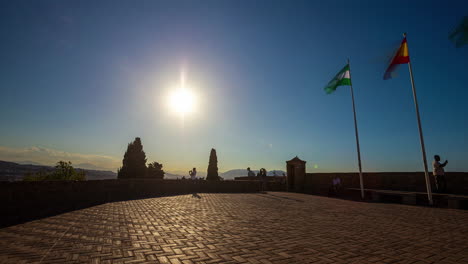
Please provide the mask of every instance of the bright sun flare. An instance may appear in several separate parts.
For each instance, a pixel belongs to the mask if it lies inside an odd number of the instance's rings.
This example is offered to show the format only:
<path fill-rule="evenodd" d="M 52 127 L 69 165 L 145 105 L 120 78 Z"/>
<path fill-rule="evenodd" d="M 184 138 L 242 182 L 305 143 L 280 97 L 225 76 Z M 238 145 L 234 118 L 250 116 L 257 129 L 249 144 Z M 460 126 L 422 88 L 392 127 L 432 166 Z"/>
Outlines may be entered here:
<path fill-rule="evenodd" d="M 170 103 L 170 108 L 177 113 L 184 115 L 188 113 L 190 113 L 194 111 L 195 103 L 195 97 L 193 93 L 189 90 L 184 88 L 178 88 L 180 89 L 174 91 L 171 95 L 169 105 Z"/>

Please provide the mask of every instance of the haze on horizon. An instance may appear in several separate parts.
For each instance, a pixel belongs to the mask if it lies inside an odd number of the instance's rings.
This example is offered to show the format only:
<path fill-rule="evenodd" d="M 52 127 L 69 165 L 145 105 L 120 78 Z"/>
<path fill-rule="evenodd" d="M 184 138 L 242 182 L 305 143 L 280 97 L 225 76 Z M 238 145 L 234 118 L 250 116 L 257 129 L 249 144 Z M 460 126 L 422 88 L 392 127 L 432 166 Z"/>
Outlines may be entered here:
<path fill-rule="evenodd" d="M 466 76 L 468 47 L 456 48 L 447 36 L 468 13 L 468 1 L 361 1 L 357 4 L 349 1 L 187 1 L 45 1 L 4 1 L 0 3 L 0 83 L 2 98 L 0 106 L 0 161 L 30 161 L 50 165 L 61 159 L 70 160 L 75 164 L 88 163 L 98 168 L 116 170 L 120 165 L 128 143 L 136 137 L 141 137 L 148 160 L 162 163 L 166 172 L 183 172 L 195 167 L 200 171 L 206 171 L 210 149 L 217 149 L 219 171 L 250 167 L 254 169 L 285 170 L 285 161 L 297 155 L 307 162 L 307 172 L 357 171 L 356 153 L 351 102 L 348 87 L 339 87 L 335 93 L 326 96 L 323 88 L 350 57 L 360 135 L 363 171 L 423 171 L 411 88 L 406 64 L 401 67 L 398 78 L 382 81 L 386 63 L 385 58 L 400 41 L 403 32 L 408 32 L 408 44 L 415 77 L 428 159 L 437 154 L 450 161 L 446 171 L 468 171 L 468 121 Z M 181 87 L 182 73 L 185 86 L 192 95 L 182 94 L 174 101 L 188 103 L 194 95 L 193 108 L 183 110 L 183 114 L 171 105 L 174 91 Z"/>

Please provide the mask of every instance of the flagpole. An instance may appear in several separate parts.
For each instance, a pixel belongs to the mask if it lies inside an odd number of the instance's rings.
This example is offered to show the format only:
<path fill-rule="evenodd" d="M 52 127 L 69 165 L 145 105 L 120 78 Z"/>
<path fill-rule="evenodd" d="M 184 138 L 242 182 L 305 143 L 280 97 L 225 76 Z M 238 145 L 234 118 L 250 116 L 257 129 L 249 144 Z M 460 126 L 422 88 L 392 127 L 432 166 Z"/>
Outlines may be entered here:
<path fill-rule="evenodd" d="M 360 186 L 361 192 L 361 198 L 364 199 L 364 190 L 363 181 L 362 168 L 361 161 L 360 148 L 358 132 L 357 122 L 355 106 L 354 94 L 353 90 L 351 74 L 350 62 L 348 58 L 347 64 L 348 62 L 351 83 L 350 81 L 350 87 L 352 102 L 354 118 L 355 132 L 357 148 L 358 161 L 359 171 Z"/>
<path fill-rule="evenodd" d="M 418 126 L 420 141 L 422 153 L 425 172 L 425 178 L 427 191 L 428 199 L 430 205 L 433 205 L 432 193 L 430 181 L 428 171 L 427 161 L 425 147 L 420 117 L 418 104 L 416 91 L 414 81 L 411 63 L 411 61 L 408 61 L 408 64 L 411 82 L 413 95 L 414 102 L 416 111 Z M 406 37 L 406 33 L 404 33 L 404 37 Z"/>

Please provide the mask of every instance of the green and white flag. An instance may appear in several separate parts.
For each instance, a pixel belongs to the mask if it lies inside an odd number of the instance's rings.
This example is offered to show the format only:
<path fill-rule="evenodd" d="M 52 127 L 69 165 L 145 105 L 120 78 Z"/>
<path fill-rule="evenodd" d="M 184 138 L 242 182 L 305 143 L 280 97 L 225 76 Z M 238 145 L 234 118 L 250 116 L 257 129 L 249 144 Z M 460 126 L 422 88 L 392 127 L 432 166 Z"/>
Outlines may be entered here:
<path fill-rule="evenodd" d="M 350 71 L 349 64 L 347 64 L 340 72 L 336 74 L 336 75 L 327 85 L 324 89 L 327 94 L 329 94 L 333 92 L 337 89 L 338 86 L 347 85 L 351 85 Z"/>

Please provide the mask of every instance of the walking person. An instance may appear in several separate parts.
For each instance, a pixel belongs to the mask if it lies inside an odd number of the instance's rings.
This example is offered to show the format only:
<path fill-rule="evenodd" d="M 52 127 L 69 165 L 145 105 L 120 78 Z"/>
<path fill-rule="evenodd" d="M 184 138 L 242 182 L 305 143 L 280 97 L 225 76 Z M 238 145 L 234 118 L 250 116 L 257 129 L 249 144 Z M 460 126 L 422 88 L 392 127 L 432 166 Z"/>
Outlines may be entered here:
<path fill-rule="evenodd" d="M 441 159 L 439 155 L 435 155 L 433 163 L 432 162 L 433 168 L 433 174 L 435 178 L 435 180 L 437 192 L 445 192 L 446 190 L 446 183 L 444 167 L 446 166 L 448 162 L 447 159 L 444 163 L 440 163 Z"/>

